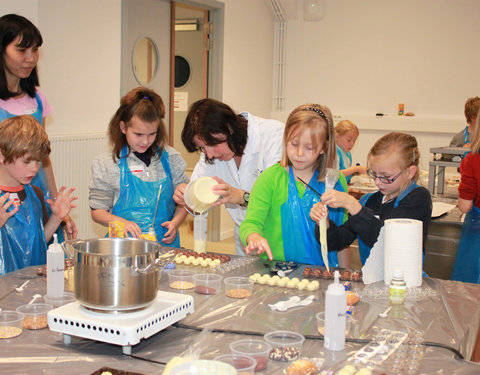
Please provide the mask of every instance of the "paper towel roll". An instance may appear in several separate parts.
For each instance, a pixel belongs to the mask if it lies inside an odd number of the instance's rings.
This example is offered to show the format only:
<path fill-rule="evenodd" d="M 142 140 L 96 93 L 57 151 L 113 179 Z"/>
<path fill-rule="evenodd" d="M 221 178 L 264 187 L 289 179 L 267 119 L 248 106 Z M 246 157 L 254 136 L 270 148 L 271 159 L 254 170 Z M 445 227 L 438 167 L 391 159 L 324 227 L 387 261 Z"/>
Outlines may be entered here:
<path fill-rule="evenodd" d="M 423 224 L 420 220 L 406 219 L 390 219 L 385 221 L 385 255 L 384 259 L 385 265 L 384 269 L 385 271 L 384 277 L 385 283 L 389 284 L 393 274 L 393 270 L 398 268 L 403 270 L 407 287 L 411 288 L 421 286 L 422 282 L 422 253 L 423 231 Z"/>

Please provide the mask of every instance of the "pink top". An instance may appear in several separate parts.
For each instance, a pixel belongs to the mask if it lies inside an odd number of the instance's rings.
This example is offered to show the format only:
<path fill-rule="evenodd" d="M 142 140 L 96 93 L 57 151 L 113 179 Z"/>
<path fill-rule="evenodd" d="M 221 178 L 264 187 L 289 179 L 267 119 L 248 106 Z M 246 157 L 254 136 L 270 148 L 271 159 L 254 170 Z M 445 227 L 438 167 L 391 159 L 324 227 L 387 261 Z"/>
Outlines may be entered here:
<path fill-rule="evenodd" d="M 0 107 L 9 112 L 15 115 L 30 114 L 34 113 L 37 109 L 37 104 L 36 99 L 29 96 L 25 94 L 20 98 L 12 98 L 5 100 L 0 99 Z M 37 86 L 36 90 L 38 93 L 42 102 L 43 108 L 43 119 L 52 112 L 52 108 L 45 95 L 41 89 Z"/>
<path fill-rule="evenodd" d="M 461 176 L 461 180 L 460 184 L 458 188 L 459 193 L 459 197 L 466 200 L 474 200 L 475 206 L 480 208 L 480 154 L 468 153 L 462 161 L 460 168 Z"/>

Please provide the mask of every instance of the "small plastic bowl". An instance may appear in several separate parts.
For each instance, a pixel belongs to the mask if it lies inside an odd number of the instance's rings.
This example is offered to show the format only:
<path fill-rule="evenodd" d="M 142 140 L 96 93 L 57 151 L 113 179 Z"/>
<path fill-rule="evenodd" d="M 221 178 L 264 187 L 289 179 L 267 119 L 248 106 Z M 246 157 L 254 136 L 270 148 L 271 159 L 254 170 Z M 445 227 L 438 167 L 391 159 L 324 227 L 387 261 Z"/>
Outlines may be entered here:
<path fill-rule="evenodd" d="M 75 295 L 73 292 L 64 292 L 64 293 L 60 295 L 56 295 L 52 296 L 46 295 L 43 297 L 46 304 L 52 305 L 54 309 L 59 307 L 75 301 L 76 300 Z"/>
<path fill-rule="evenodd" d="M 253 289 L 254 282 L 247 277 L 229 277 L 224 279 L 225 287 L 225 292 L 226 296 L 239 299 L 246 298 L 250 297 L 252 293 Z"/>
<path fill-rule="evenodd" d="M 167 271 L 168 276 L 169 280 L 169 287 L 173 289 L 182 290 L 193 289 L 194 287 L 193 278 L 194 272 L 186 270 L 173 269 Z"/>
<path fill-rule="evenodd" d="M 192 361 L 184 362 L 177 365 L 172 368 L 169 372 L 170 375 L 237 375 L 237 372 L 234 367 L 224 362 L 213 360 L 194 360 Z"/>
<path fill-rule="evenodd" d="M 16 311 L 9 311 L 8 310 L 0 312 L 0 339 L 8 339 L 13 338 L 18 336 L 22 333 L 23 329 L 22 323 L 24 318 L 23 314 Z"/>
<path fill-rule="evenodd" d="M 47 315 L 48 311 L 52 310 L 53 306 L 49 304 L 41 303 L 35 303 L 23 305 L 17 308 L 16 311 L 24 315 L 23 324 L 23 328 L 27 329 L 36 330 L 45 328 L 48 326 Z"/>
<path fill-rule="evenodd" d="M 198 293 L 207 295 L 216 294 L 221 288 L 222 276 L 217 274 L 211 273 L 205 273 L 203 274 L 197 274 L 193 275 L 193 279 L 195 287 L 194 291 Z"/>
<path fill-rule="evenodd" d="M 293 361 L 298 359 L 300 354 L 301 348 L 305 339 L 303 335 L 292 331 L 274 331 L 268 333 L 264 335 L 264 339 L 273 347 L 269 355 L 270 359 L 278 361 Z"/>
<path fill-rule="evenodd" d="M 324 335 L 325 327 L 325 312 L 320 312 L 315 315 L 317 322 L 317 331 L 322 335 Z M 352 320 L 353 320 L 351 315 L 347 314 L 346 318 L 345 337 L 349 336 L 352 324 Z"/>
<path fill-rule="evenodd" d="M 267 368 L 269 354 L 272 350 L 272 346 L 268 343 L 262 340 L 248 339 L 244 339 L 235 341 L 230 344 L 230 349 L 233 354 L 238 354 L 250 356 L 254 358 L 257 362 L 255 369 L 255 371 L 261 371 Z"/>
<path fill-rule="evenodd" d="M 255 371 L 255 367 L 257 366 L 257 360 L 251 356 L 242 354 L 235 354 L 224 354 L 219 356 L 215 358 L 215 360 L 227 363 L 234 367 L 236 369 L 238 374 L 245 375 L 254 375 Z"/>

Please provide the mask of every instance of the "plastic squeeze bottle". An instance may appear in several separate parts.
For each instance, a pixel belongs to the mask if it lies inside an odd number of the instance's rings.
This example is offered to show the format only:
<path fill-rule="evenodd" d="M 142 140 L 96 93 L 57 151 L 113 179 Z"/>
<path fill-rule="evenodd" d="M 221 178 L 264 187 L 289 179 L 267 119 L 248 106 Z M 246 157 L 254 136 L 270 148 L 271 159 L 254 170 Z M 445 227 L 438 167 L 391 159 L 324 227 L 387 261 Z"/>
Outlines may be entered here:
<path fill-rule="evenodd" d="M 406 291 L 406 283 L 404 279 L 404 273 L 402 269 L 394 269 L 392 277 L 389 288 L 389 299 L 391 304 L 397 304 L 395 305 L 403 304 L 405 299 Z"/>
<path fill-rule="evenodd" d="M 54 242 L 48 247 L 47 254 L 47 295 L 50 296 L 62 295 L 64 291 L 64 254 L 63 250 L 61 246 L 58 242 L 56 233 L 54 236 Z"/>
<path fill-rule="evenodd" d="M 346 311 L 346 294 L 344 285 L 339 282 L 340 276 L 338 269 L 334 274 L 334 282 L 328 286 L 326 293 L 325 310 L 325 322 L 324 345 L 325 348 L 330 350 L 337 351 L 343 350 L 345 346 Z"/>

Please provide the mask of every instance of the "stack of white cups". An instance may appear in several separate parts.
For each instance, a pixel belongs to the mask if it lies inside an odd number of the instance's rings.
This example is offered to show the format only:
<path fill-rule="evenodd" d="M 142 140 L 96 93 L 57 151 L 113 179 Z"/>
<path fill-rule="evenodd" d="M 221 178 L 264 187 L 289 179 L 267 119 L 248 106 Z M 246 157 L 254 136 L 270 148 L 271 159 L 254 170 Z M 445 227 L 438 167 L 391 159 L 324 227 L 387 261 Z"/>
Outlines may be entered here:
<path fill-rule="evenodd" d="M 386 284 L 390 283 L 394 269 L 402 269 L 404 272 L 404 277 L 408 288 L 420 287 L 422 283 L 422 254 L 423 226 L 421 221 L 410 219 L 390 219 L 385 221 L 385 254 L 384 259 L 385 269 L 384 279 Z"/>

